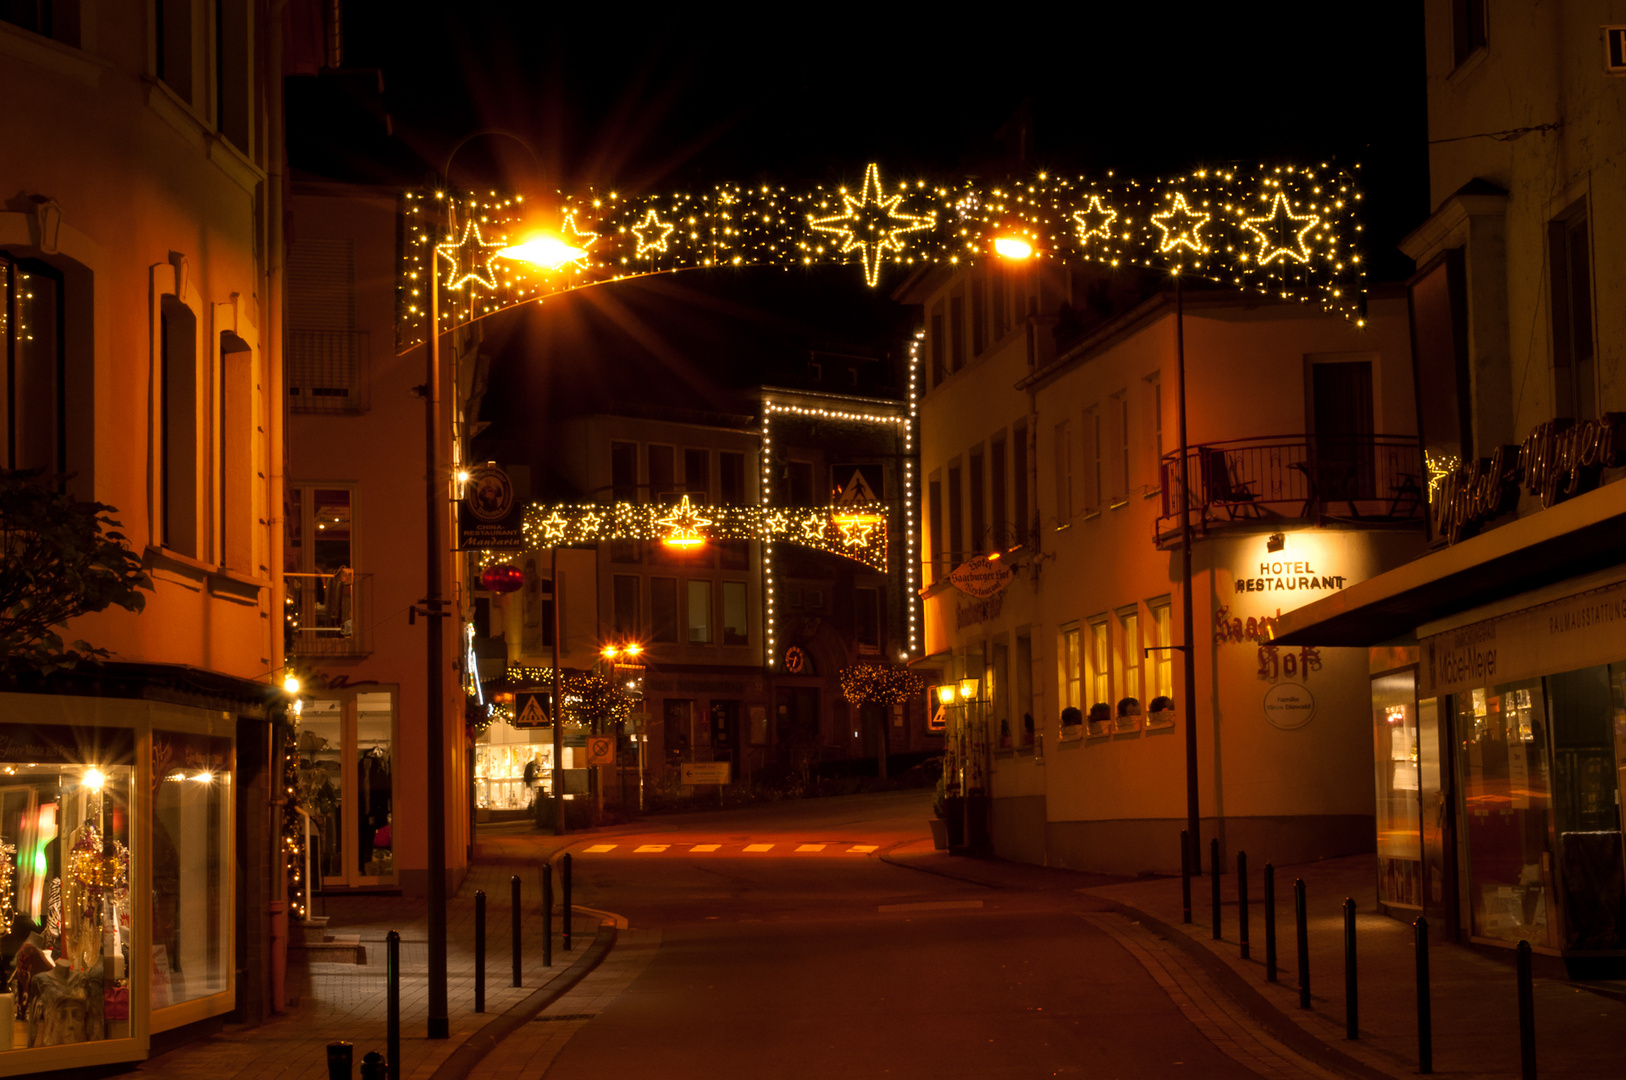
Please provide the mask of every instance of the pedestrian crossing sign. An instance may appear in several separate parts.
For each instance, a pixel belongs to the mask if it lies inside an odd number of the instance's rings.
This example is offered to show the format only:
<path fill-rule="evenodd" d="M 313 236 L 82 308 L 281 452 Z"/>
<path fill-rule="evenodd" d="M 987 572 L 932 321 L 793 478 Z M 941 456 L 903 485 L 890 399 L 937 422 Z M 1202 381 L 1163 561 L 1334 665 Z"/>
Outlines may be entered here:
<path fill-rule="evenodd" d="M 542 690 L 516 691 L 513 726 L 517 728 L 530 728 L 548 726 L 552 723 L 548 711 L 550 694 Z"/>

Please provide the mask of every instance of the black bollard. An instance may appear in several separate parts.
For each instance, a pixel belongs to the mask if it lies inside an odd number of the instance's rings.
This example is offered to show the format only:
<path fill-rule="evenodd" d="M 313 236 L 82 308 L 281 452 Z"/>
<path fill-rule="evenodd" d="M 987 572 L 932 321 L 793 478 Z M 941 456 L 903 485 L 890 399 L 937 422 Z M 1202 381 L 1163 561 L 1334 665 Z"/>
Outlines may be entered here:
<path fill-rule="evenodd" d="M 1521 1057 L 1522 1080 L 1536 1080 L 1537 1072 L 1536 1065 L 1535 1030 L 1532 973 L 1532 949 L 1528 941 L 1521 940 L 1517 946 L 1517 987 Z"/>
<path fill-rule="evenodd" d="M 1180 859 L 1181 863 L 1183 924 L 1192 924 L 1191 878 L 1191 868 L 1190 849 L 1188 832 L 1183 829 L 1180 833 Z"/>
<path fill-rule="evenodd" d="M 1250 925 L 1247 872 L 1247 860 L 1245 851 L 1239 851 L 1237 857 L 1237 883 L 1239 914 L 1239 930 L 1240 958 L 1246 960 L 1250 955 Z"/>
<path fill-rule="evenodd" d="M 386 936 L 386 1047 L 388 1080 L 399 1080 L 400 1074 L 400 934 L 392 929 Z M 368 1060 L 378 1058 L 377 1052 L 369 1052 L 363 1059 L 361 1074 L 363 1080 L 368 1080 Z M 382 1068 L 372 1076 L 382 1079 L 385 1074 Z"/>
<path fill-rule="evenodd" d="M 567 852 L 562 857 L 562 908 L 561 912 L 562 924 L 562 948 L 568 952 L 572 949 L 572 856 Z"/>
<path fill-rule="evenodd" d="M 522 987 L 522 968 L 521 881 L 519 875 L 512 875 L 511 880 L 511 966 L 512 987 Z"/>
<path fill-rule="evenodd" d="M 352 1080 L 353 1056 L 353 1044 L 343 1041 L 328 1043 L 326 1048 L 328 1080 Z"/>
<path fill-rule="evenodd" d="M 1419 916 L 1414 923 L 1416 963 L 1417 1017 L 1420 1073 L 1429 1074 L 1432 1070 L 1431 999 L 1430 988 L 1427 918 Z"/>
<path fill-rule="evenodd" d="M 1300 1007 L 1307 1009 L 1311 1007 L 1311 997 L 1308 948 L 1307 913 L 1305 884 L 1302 879 L 1295 879 L 1294 891 L 1297 953 Z"/>
<path fill-rule="evenodd" d="M 475 956 L 474 1011 L 482 1014 L 485 1010 L 485 966 L 486 944 L 486 893 L 482 890 L 477 890 L 475 896 Z"/>
<path fill-rule="evenodd" d="M 1353 898 L 1346 898 L 1344 909 L 1346 995 L 1346 1039 L 1358 1040 L 1358 995 L 1356 929 L 1356 905 Z"/>
<path fill-rule="evenodd" d="M 1274 869 L 1273 863 L 1267 863 L 1264 868 L 1265 942 L 1265 954 L 1266 978 L 1268 982 L 1276 983 L 1278 976 L 1276 933 L 1276 923 Z"/>
<path fill-rule="evenodd" d="M 1211 839 L 1210 863 L 1211 875 L 1211 912 L 1212 938 L 1219 941 L 1222 936 L 1221 917 L 1219 840 Z"/>
<path fill-rule="evenodd" d="M 545 862 L 542 867 L 542 906 L 544 918 L 543 949 L 544 967 L 553 966 L 552 953 L 552 912 L 553 902 L 552 869 L 551 864 Z"/>
<path fill-rule="evenodd" d="M 398 1068 L 393 1061 L 387 1063 L 383 1057 L 378 1051 L 371 1051 L 363 1056 L 359 1074 L 360 1080 L 394 1080 L 390 1076 L 391 1070 Z"/>

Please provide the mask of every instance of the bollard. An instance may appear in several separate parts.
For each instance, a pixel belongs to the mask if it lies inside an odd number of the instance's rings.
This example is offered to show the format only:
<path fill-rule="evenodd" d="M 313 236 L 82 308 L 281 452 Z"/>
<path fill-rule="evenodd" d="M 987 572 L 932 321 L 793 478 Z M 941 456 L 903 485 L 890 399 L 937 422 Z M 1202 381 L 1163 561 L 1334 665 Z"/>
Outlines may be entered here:
<path fill-rule="evenodd" d="M 1517 984 L 1522 1076 L 1523 1080 L 1536 1080 L 1537 1072 L 1536 1065 L 1534 1011 L 1532 974 L 1532 949 L 1528 941 L 1521 940 L 1517 947 Z"/>
<path fill-rule="evenodd" d="M 326 1048 L 327 1060 L 328 1080 L 352 1080 L 353 1045 L 345 1040 L 328 1043 Z"/>
<path fill-rule="evenodd" d="M 1180 859 L 1181 863 L 1183 924 L 1191 924 L 1192 920 L 1190 849 L 1188 832 L 1183 829 L 1180 833 Z"/>
<path fill-rule="evenodd" d="M 394 1062 L 386 1062 L 383 1057 L 376 1051 L 371 1051 L 363 1056 L 359 1074 L 360 1080 L 385 1080 L 396 1066 Z"/>
<path fill-rule="evenodd" d="M 1276 935 L 1274 868 L 1273 863 L 1267 863 L 1264 868 L 1265 942 L 1266 981 L 1274 983 L 1278 979 Z"/>
<path fill-rule="evenodd" d="M 1353 898 L 1346 898 L 1344 905 L 1345 954 L 1346 1038 L 1350 1040 L 1358 1040 L 1358 990 L 1356 936 L 1356 905 Z"/>
<path fill-rule="evenodd" d="M 562 904 L 561 908 L 562 928 L 561 938 L 562 948 L 568 952 L 572 949 L 572 856 L 567 852 L 562 857 Z"/>
<path fill-rule="evenodd" d="M 1300 1007 L 1306 1009 L 1311 1007 L 1310 975 L 1309 971 L 1306 896 L 1305 885 L 1302 879 L 1296 879 L 1294 887 L 1297 957 L 1298 966 Z"/>
<path fill-rule="evenodd" d="M 386 1059 L 388 1080 L 399 1080 L 400 1074 L 400 934 L 392 929 L 386 936 Z M 369 1079 L 368 1060 L 379 1058 L 376 1050 L 364 1056 L 360 1075 L 365 1080 Z M 380 1066 L 379 1070 L 371 1075 L 378 1080 L 385 1076 L 385 1066 Z"/>
<path fill-rule="evenodd" d="M 1237 858 L 1237 889 L 1238 893 L 1240 958 L 1245 960 L 1250 958 L 1250 926 L 1247 872 L 1247 860 L 1245 851 L 1239 851 Z"/>
<path fill-rule="evenodd" d="M 1416 964 L 1418 1045 L 1419 1049 L 1419 1072 L 1425 1074 L 1432 1073 L 1431 1002 L 1429 968 L 1428 925 L 1425 917 L 1419 916 L 1414 923 Z"/>
<path fill-rule="evenodd" d="M 512 987 L 522 987 L 522 970 L 521 881 L 519 875 L 512 875 L 511 880 L 511 966 Z"/>
<path fill-rule="evenodd" d="M 551 864 L 545 862 L 542 867 L 542 905 L 544 918 L 543 949 L 544 967 L 553 966 L 552 953 L 552 909 L 553 903 L 552 870 Z"/>
<path fill-rule="evenodd" d="M 482 890 L 477 890 L 475 896 L 475 956 L 474 1011 L 482 1014 L 485 1010 L 485 964 L 486 942 L 486 893 Z"/>
<path fill-rule="evenodd" d="M 1217 838 L 1211 840 L 1210 864 L 1211 874 L 1211 910 L 1212 938 L 1219 941 L 1222 936 L 1221 917 L 1219 842 Z"/>

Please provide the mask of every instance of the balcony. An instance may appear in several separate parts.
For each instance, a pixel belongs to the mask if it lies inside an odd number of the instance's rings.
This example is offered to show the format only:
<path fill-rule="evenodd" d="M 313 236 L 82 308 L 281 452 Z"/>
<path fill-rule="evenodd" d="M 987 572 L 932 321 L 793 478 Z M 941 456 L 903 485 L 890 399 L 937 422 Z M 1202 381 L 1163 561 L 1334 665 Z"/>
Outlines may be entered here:
<path fill-rule="evenodd" d="M 372 647 L 371 625 L 372 575 L 342 570 L 334 574 L 308 573 L 285 573 L 285 649 L 290 656 L 358 657 L 370 654 Z"/>
<path fill-rule="evenodd" d="M 1367 527 L 1406 526 L 1422 522 L 1426 513 L 1425 474 L 1419 440 L 1411 436 L 1373 436 L 1326 438 L 1303 435 L 1238 439 L 1189 447 L 1187 468 L 1192 487 L 1189 502 L 1193 531 L 1198 535 L 1233 528 L 1256 529 L 1276 525 L 1337 523 Z M 1162 503 L 1155 525 L 1155 539 L 1161 548 L 1179 544 L 1179 451 L 1164 456 L 1161 463 Z"/>

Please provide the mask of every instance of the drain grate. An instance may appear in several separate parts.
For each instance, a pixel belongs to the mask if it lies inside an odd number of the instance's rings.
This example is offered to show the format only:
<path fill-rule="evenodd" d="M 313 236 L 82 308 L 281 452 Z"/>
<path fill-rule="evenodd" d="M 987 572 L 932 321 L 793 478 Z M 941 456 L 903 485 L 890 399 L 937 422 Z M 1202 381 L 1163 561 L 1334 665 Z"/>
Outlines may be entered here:
<path fill-rule="evenodd" d="M 533 1018 L 532 1022 L 586 1021 L 595 1018 L 597 1014 L 555 1014 L 553 1015 L 539 1015 Z"/>

